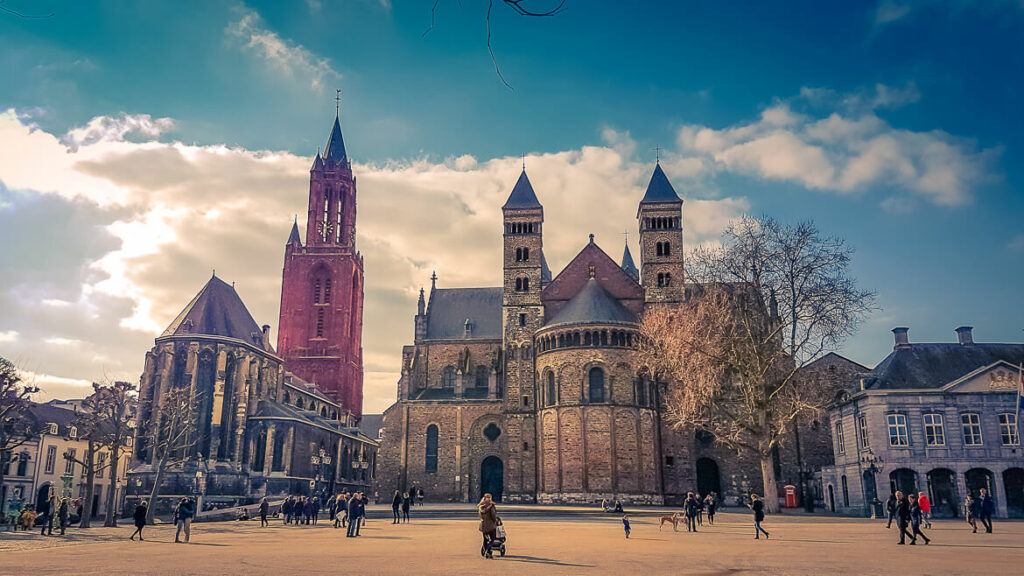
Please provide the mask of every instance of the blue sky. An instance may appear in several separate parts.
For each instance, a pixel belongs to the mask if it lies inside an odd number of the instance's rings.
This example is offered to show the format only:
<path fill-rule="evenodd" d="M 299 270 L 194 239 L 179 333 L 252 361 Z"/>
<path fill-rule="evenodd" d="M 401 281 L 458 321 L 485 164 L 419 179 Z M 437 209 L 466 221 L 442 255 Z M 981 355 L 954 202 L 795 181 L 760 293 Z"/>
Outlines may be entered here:
<path fill-rule="evenodd" d="M 434 267 L 448 285 L 497 283 L 491 227 L 523 153 L 549 218 L 552 267 L 564 266 L 591 230 L 614 257 L 621 253 L 621 229 L 633 229 L 631 210 L 650 172 L 654 145 L 666 148 L 665 167 L 686 202 L 691 242 L 711 241 L 728 218 L 748 211 L 790 221 L 813 218 L 824 232 L 845 237 L 857 250 L 855 273 L 864 286 L 878 290 L 881 309 L 843 351 L 855 359 L 873 365 L 891 348 L 890 327 L 908 324 L 912 340 L 952 341 L 956 325 L 973 324 L 978 341 L 1022 341 L 1020 296 L 1024 278 L 1024 105 L 1024 5 L 1019 0 L 836 2 L 606 2 L 567 0 L 565 11 L 552 18 L 524 18 L 497 4 L 491 20 L 493 49 L 511 91 L 496 77 L 486 48 L 485 1 L 441 1 L 430 33 L 430 1 L 330 0 L 282 3 L 10 1 L 3 5 L 28 13 L 55 13 L 34 21 L 0 13 L 0 149 L 0 229 L 5 231 L 0 306 L 18 311 L 0 319 L 0 349 L 60 391 L 105 374 L 136 375 L 155 331 L 188 301 L 212 267 L 233 275 L 258 321 L 275 324 L 281 250 L 292 214 L 303 210 L 306 161 L 327 138 L 335 88 L 343 89 L 343 120 L 347 149 L 360 166 L 361 241 L 368 260 L 367 410 L 381 409 L 392 395 L 400 346 L 410 339 L 415 292 Z M 190 251 L 186 237 L 200 215 L 220 252 Z M 422 201 L 431 222 L 417 215 L 397 230 L 377 221 Z M 52 312 L 64 305 L 80 312 L 76 321 Z M 590 210 L 596 200 L 622 210 Z M 264 225 L 273 232 L 255 236 L 251 227 Z M 57 218 L 59 231 L 38 237 Z M 467 250 L 460 233 L 482 248 Z"/>

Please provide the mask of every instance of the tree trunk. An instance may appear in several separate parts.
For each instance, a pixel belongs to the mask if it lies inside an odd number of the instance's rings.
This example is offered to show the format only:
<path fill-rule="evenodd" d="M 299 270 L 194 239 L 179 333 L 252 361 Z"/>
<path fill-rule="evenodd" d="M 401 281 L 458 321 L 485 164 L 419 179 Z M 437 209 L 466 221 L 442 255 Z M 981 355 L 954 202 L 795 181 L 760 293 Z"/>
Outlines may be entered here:
<path fill-rule="evenodd" d="M 95 476 L 95 443 L 89 440 L 85 464 L 86 466 L 86 487 L 82 511 L 82 516 L 80 520 L 80 528 L 90 528 L 90 519 L 91 521 Z"/>
<path fill-rule="evenodd" d="M 117 527 L 117 512 L 115 508 L 115 502 L 119 459 L 120 445 L 115 442 L 112 446 L 109 478 L 110 482 L 108 492 L 106 496 L 106 509 L 104 527 Z"/>
<path fill-rule="evenodd" d="M 778 495 L 775 473 L 774 459 L 770 450 L 767 455 L 762 452 L 760 459 L 762 472 L 765 508 L 767 513 L 778 513 L 780 509 Z"/>
<path fill-rule="evenodd" d="M 160 486 L 167 461 L 166 457 L 161 457 L 158 461 L 154 478 L 154 482 L 151 490 L 147 508 L 146 524 L 152 524 L 155 517 L 155 510 Z"/>

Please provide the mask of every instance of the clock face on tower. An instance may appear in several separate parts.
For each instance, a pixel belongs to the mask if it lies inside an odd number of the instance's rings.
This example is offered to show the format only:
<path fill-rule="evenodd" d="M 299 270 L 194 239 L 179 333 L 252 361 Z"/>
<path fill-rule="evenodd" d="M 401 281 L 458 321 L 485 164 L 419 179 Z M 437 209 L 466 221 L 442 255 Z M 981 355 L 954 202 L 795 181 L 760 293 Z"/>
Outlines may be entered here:
<path fill-rule="evenodd" d="M 317 226 L 317 230 L 323 240 L 325 241 L 334 234 L 334 223 L 326 223 L 320 222 Z"/>

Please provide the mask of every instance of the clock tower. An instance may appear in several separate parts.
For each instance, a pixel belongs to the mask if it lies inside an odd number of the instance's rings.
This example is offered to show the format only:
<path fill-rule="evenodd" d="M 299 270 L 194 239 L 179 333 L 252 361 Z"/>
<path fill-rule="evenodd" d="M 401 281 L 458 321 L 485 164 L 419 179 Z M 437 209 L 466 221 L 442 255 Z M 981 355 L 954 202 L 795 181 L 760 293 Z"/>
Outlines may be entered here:
<path fill-rule="evenodd" d="M 303 245 L 296 219 L 285 248 L 278 344 L 278 354 L 285 360 L 285 368 L 305 380 L 317 384 L 319 388 L 339 402 L 357 420 L 361 418 L 363 370 L 362 364 L 363 258 L 356 248 L 356 183 L 344 144 L 338 115 L 335 120 L 323 155 L 318 151 L 311 168 L 305 241 Z"/>

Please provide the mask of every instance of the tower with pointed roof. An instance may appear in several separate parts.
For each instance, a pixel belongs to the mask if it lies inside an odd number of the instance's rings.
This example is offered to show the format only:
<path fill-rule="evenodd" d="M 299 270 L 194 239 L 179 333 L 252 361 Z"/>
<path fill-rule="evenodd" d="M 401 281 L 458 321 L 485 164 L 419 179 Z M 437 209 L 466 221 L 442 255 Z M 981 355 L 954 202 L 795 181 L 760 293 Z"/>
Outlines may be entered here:
<path fill-rule="evenodd" d="M 300 377 L 317 385 L 336 400 L 357 419 L 361 417 L 363 375 L 362 362 L 363 258 L 356 248 L 356 181 L 343 139 L 339 113 L 335 119 L 323 153 L 318 150 L 311 169 L 304 245 L 296 219 L 286 244 L 282 286 L 278 349 L 288 369 Z"/>
<path fill-rule="evenodd" d="M 681 209 L 683 202 L 676 192 L 658 162 L 637 211 L 641 252 L 640 280 L 645 292 L 646 302 L 653 303 L 680 302 L 684 299 L 683 241 L 682 234 Z M 623 260 L 623 269 L 629 256 L 627 247 Z"/>

